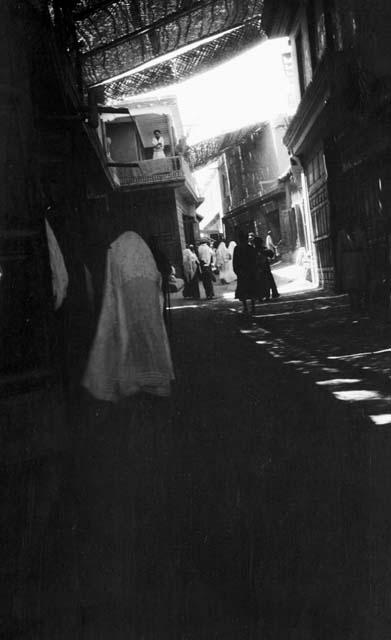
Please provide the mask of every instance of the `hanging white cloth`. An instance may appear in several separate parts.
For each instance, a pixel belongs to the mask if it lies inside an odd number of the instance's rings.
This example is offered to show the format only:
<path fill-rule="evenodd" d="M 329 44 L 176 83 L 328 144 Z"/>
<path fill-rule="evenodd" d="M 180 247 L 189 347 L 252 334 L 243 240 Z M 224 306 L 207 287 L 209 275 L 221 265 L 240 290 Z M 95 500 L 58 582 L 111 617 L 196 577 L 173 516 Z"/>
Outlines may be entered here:
<path fill-rule="evenodd" d="M 228 250 L 229 258 L 226 265 L 225 270 L 224 278 L 226 283 L 228 284 L 237 280 L 237 276 L 233 270 L 233 256 L 234 250 L 236 246 L 236 242 L 232 241 L 229 243 Z"/>
<path fill-rule="evenodd" d="M 224 241 L 221 241 L 218 246 L 216 252 L 216 266 L 219 271 L 219 278 L 222 284 L 227 284 L 227 277 L 226 279 L 228 264 L 229 264 L 230 256 L 229 252 Z"/>
<path fill-rule="evenodd" d="M 199 261 L 195 253 L 188 248 L 183 251 L 183 263 L 185 279 L 187 282 L 191 282 L 198 269 Z"/>
<path fill-rule="evenodd" d="M 54 305 L 55 311 L 59 309 L 63 303 L 66 297 L 69 280 L 68 274 L 62 253 L 54 233 L 47 219 L 45 217 L 45 224 L 49 255 L 49 259 L 52 277 L 52 287 L 54 299 Z"/>
<path fill-rule="evenodd" d="M 170 349 L 162 313 L 161 277 L 149 247 L 135 232 L 126 232 L 111 244 L 107 257 L 103 302 L 97 329 L 82 384 L 98 399 L 115 402 L 121 398 L 144 392 L 166 397 L 170 392 L 170 383 L 174 378 Z"/>

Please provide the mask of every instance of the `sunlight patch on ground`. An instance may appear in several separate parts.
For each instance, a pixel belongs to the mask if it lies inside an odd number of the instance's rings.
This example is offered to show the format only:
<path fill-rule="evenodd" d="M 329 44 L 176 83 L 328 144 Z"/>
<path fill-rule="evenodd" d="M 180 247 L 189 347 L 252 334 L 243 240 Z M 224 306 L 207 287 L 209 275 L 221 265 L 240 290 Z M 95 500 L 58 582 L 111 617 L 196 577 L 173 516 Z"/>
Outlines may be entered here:
<path fill-rule="evenodd" d="M 320 386 L 335 386 L 343 384 L 354 384 L 362 382 L 362 380 L 361 379 L 353 378 L 336 378 L 330 380 L 316 381 L 316 384 Z"/>
<path fill-rule="evenodd" d="M 289 264 L 285 266 L 279 266 L 273 269 L 272 269 L 279 292 L 283 294 L 293 293 L 303 291 L 311 290 L 316 288 L 314 284 L 303 277 L 302 269 L 295 264 Z"/>
<path fill-rule="evenodd" d="M 349 390 L 345 391 L 336 391 L 332 393 L 339 400 L 355 402 L 356 401 L 377 400 L 381 398 L 381 395 L 377 391 L 363 390 Z"/>
<path fill-rule="evenodd" d="M 307 310 L 293 311 L 274 313 L 264 314 L 260 315 L 256 314 L 254 317 L 258 319 L 264 318 L 275 317 L 287 316 L 300 315 L 309 313 L 313 313 L 313 309 L 305 309 Z"/>
<path fill-rule="evenodd" d="M 354 354 L 350 354 L 341 356 L 328 356 L 329 361 L 330 360 L 350 360 L 357 359 L 362 357 L 381 354 L 391 352 L 391 348 L 386 348 L 388 349 L 384 349 L 375 351 L 363 352 Z"/>
<path fill-rule="evenodd" d="M 198 305 L 191 305 L 183 304 L 185 305 L 175 306 L 171 306 L 169 310 L 190 309 L 198 308 Z"/>
<path fill-rule="evenodd" d="M 371 415 L 369 416 L 372 421 L 377 425 L 384 425 L 391 424 L 391 414 L 381 414 L 377 415 Z"/>

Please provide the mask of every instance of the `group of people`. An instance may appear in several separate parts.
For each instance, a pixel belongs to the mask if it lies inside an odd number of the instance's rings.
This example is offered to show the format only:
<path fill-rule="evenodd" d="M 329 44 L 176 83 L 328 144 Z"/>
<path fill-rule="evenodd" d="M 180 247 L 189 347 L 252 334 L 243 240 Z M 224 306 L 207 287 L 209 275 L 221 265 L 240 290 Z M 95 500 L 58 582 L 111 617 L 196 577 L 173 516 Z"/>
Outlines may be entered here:
<path fill-rule="evenodd" d="M 249 314 L 247 302 L 251 301 L 251 312 L 255 313 L 255 301 L 263 302 L 271 299 L 275 299 L 279 297 L 279 293 L 271 270 L 271 261 L 274 257 L 274 252 L 266 247 L 262 238 L 251 232 L 247 236 L 242 235 L 239 240 L 239 244 L 235 249 L 233 255 L 233 267 L 238 279 L 235 297 L 242 301 L 244 313 Z"/>
<path fill-rule="evenodd" d="M 255 308 L 255 300 L 261 302 L 280 297 L 277 288 L 271 269 L 271 263 L 276 256 L 276 250 L 266 246 L 262 238 L 252 233 L 240 237 L 238 246 L 233 240 L 227 248 L 224 240 L 220 240 L 216 248 L 208 239 L 201 240 L 197 252 L 194 245 L 188 245 L 183 254 L 184 275 L 185 281 L 183 294 L 185 298 L 200 299 L 199 280 L 203 283 L 207 300 L 214 298 L 213 282 L 218 279 L 223 284 L 229 284 L 237 279 L 237 285 L 235 297 L 242 301 L 245 313 L 248 313 L 247 301 L 250 300 L 252 312 Z"/>
<path fill-rule="evenodd" d="M 200 299 L 200 294 L 199 281 L 201 281 L 205 290 L 206 299 L 212 299 L 215 297 L 213 283 L 218 280 L 223 284 L 228 284 L 236 280 L 237 277 L 233 270 L 233 254 L 236 244 L 233 240 L 229 245 L 228 249 L 223 239 L 218 242 L 217 248 L 215 248 L 213 242 L 205 238 L 201 240 L 197 249 L 191 244 L 187 246 L 183 253 L 183 262 L 185 283 L 183 294 L 185 298 Z"/>

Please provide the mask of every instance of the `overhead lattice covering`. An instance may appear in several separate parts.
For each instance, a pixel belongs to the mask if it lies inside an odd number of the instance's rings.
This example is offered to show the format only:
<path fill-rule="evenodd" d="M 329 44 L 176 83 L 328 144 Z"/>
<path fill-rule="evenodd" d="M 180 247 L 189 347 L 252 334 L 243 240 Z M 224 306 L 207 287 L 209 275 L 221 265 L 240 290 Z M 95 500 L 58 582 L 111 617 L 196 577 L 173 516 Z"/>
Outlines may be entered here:
<path fill-rule="evenodd" d="M 199 168 L 218 158 L 224 151 L 245 141 L 250 136 L 258 135 L 265 128 L 265 123 L 257 123 L 219 136 L 202 141 L 189 148 L 189 157 L 193 168 Z"/>
<path fill-rule="evenodd" d="M 221 42 L 217 39 L 213 46 L 203 45 L 187 57 L 179 56 L 173 61 L 160 64 L 153 69 L 161 86 L 169 83 L 163 79 L 168 67 L 176 81 L 240 52 L 245 44 L 253 44 L 263 38 L 260 22 L 263 0 L 77 0 L 73 14 L 81 47 L 84 78 L 88 86 L 100 84 L 163 55 L 174 52 L 184 46 L 201 41 L 206 38 L 224 33 L 235 27 L 242 27 L 223 38 L 229 38 Z M 143 92 L 152 86 L 150 72 L 144 72 L 143 76 L 137 74 L 138 78 L 122 86 L 131 95 L 139 91 L 141 85 Z M 115 84 L 112 92 L 113 96 L 118 97 L 119 85 Z M 194 55 L 198 60 L 193 62 Z M 106 89 L 110 96 L 110 88 Z"/>
<path fill-rule="evenodd" d="M 260 18 L 246 24 L 214 40 L 165 62 L 156 65 L 144 71 L 134 73 L 126 78 L 101 85 L 97 90 L 98 102 L 104 103 L 110 100 L 117 100 L 165 87 L 184 80 L 197 73 L 205 71 L 216 65 L 224 62 L 235 55 L 260 42 L 263 37 Z"/>

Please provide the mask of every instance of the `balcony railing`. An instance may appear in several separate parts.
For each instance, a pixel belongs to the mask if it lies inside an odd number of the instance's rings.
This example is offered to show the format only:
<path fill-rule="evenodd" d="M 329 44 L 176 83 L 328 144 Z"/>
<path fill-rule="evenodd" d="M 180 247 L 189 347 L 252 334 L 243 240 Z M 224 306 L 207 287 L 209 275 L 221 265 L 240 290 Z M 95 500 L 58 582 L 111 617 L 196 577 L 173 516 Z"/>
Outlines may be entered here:
<path fill-rule="evenodd" d="M 186 161 L 182 156 L 170 156 L 165 158 L 127 162 L 123 162 L 109 161 L 107 164 L 110 170 L 114 180 L 118 187 L 125 188 L 145 187 L 162 185 L 170 183 L 186 184 L 194 193 L 198 199 L 200 196 L 196 182 Z"/>

